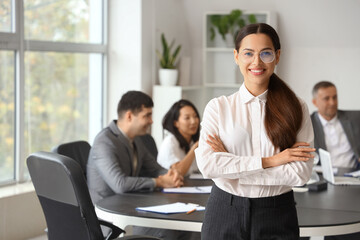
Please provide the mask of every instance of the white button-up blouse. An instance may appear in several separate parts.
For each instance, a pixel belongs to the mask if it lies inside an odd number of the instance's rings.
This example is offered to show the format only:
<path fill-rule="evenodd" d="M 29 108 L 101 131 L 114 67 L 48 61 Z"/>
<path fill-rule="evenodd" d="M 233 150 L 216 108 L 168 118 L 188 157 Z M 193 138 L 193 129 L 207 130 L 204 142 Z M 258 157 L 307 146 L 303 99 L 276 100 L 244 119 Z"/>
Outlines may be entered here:
<path fill-rule="evenodd" d="M 166 169 L 170 169 L 172 165 L 180 161 L 185 157 L 187 153 L 186 154 L 185 150 L 180 147 L 180 143 L 173 134 L 167 131 L 166 132 L 167 134 L 165 138 L 164 138 L 159 150 L 157 158 L 158 163 L 164 168 Z M 187 176 L 195 172 L 199 172 L 197 167 L 195 159 L 191 165 L 186 175 Z M 195 144 L 192 140 L 189 146 L 190 146 L 190 148 Z"/>
<path fill-rule="evenodd" d="M 306 162 L 292 162 L 276 167 L 262 169 L 262 157 L 269 157 L 279 153 L 274 147 L 267 135 L 264 123 L 267 91 L 260 95 L 255 97 L 249 92 L 243 83 L 238 92 L 228 96 L 223 96 L 211 100 L 205 108 L 201 125 L 202 129 L 200 135 L 199 146 L 195 151 L 197 163 L 200 170 L 204 177 L 212 179 L 218 187 L 227 192 L 236 195 L 250 198 L 276 196 L 290 191 L 293 186 L 300 186 L 304 184 L 309 180 L 311 174 L 313 163 L 312 159 Z M 302 100 L 300 100 L 303 110 L 303 118 L 302 125 L 298 133 L 296 141 L 309 143 L 313 147 L 314 134 L 307 106 Z M 218 134 L 228 152 L 214 152 L 206 142 L 208 135 L 213 135 Z"/>

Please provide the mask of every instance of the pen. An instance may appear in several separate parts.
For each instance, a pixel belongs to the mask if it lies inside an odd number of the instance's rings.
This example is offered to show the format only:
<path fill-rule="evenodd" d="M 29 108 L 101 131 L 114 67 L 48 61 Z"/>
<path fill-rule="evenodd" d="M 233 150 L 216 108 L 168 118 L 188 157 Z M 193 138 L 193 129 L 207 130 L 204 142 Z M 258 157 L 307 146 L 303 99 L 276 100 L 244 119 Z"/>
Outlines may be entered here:
<path fill-rule="evenodd" d="M 196 208 L 195 208 L 191 210 L 187 212 L 186 213 L 186 214 L 190 214 L 196 211 Z"/>

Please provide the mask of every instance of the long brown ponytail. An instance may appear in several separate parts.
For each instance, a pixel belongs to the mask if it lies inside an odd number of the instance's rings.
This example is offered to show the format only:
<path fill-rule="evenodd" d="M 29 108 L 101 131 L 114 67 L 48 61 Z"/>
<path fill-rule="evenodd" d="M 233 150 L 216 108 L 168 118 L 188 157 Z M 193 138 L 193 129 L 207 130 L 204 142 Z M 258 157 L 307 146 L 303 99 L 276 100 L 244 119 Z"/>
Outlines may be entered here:
<path fill-rule="evenodd" d="M 281 151 L 292 146 L 296 141 L 296 137 L 302 123 L 303 115 L 302 107 L 297 97 L 293 91 L 275 74 L 273 74 L 270 79 L 266 104 L 265 111 L 265 127 L 268 136 L 275 147 L 280 149 Z"/>
<path fill-rule="evenodd" d="M 265 128 L 268 136 L 275 147 L 281 151 L 292 146 L 296 141 L 296 137 L 302 123 L 303 116 L 302 107 L 296 95 L 276 74 L 272 74 L 269 82 L 265 113 Z M 275 51 L 277 51 L 281 48 L 280 41 L 277 33 L 270 25 L 263 23 L 258 23 L 256 24 L 249 24 L 241 29 L 237 36 L 235 46 L 238 52 L 242 39 L 251 34 L 263 33 L 271 38 Z"/>

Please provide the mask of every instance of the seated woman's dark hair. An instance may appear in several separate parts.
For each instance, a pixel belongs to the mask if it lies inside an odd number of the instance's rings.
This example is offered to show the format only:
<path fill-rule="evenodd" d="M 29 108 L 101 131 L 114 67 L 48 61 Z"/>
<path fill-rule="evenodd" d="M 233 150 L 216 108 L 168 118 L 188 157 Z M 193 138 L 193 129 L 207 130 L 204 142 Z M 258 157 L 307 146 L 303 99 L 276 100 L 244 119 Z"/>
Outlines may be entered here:
<path fill-rule="evenodd" d="M 196 108 L 190 101 L 183 99 L 181 99 L 173 104 L 169 110 L 165 115 L 162 121 L 162 123 L 163 129 L 168 131 L 174 135 L 179 142 L 180 144 L 180 148 L 184 150 L 186 154 L 190 149 L 190 145 L 182 135 L 174 124 L 175 121 L 178 121 L 180 114 L 181 107 L 182 108 L 186 106 L 189 106 L 193 108 L 198 118 L 200 119 L 199 113 L 198 112 Z M 198 141 L 200 133 L 200 127 L 199 127 L 196 133 L 191 137 L 194 142 Z"/>
<path fill-rule="evenodd" d="M 270 79 L 266 104 L 265 115 L 265 126 L 267 134 L 273 145 L 281 151 L 294 145 L 296 141 L 297 134 L 302 125 L 303 113 L 301 103 L 293 91 L 288 87 L 286 83 L 282 80 L 274 73 L 273 73 Z M 238 52 L 239 50 L 242 39 L 251 34 L 259 34 L 259 33 L 267 35 L 271 40 L 273 44 L 275 52 L 281 49 L 280 40 L 277 33 L 270 25 L 263 23 L 258 23 L 256 24 L 249 24 L 241 29 L 237 36 L 235 45 Z"/>

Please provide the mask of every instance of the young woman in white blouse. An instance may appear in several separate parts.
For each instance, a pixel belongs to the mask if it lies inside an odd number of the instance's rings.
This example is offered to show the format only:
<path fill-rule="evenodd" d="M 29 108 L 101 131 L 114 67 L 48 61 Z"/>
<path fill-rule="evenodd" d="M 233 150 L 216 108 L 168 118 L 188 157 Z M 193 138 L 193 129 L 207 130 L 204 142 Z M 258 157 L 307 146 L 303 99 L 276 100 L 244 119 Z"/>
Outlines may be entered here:
<path fill-rule="evenodd" d="M 264 239 L 294 240 L 299 238 L 299 232 L 296 209 L 292 190 L 292 186 L 300 186 L 306 183 L 310 177 L 313 163 L 313 129 L 306 104 L 296 96 L 292 90 L 273 72 L 280 58 L 280 40 L 275 30 L 267 24 L 261 23 L 248 25 L 241 29 L 237 36 L 234 52 L 234 58 L 244 78 L 244 82 L 239 91 L 231 95 L 212 99 L 207 105 L 204 112 L 199 143 L 199 147 L 195 150 L 197 163 L 200 170 L 205 177 L 213 179 L 214 185 L 206 207 L 205 217 L 202 228 L 202 239 L 210 240 L 229 239 L 248 239 L 257 240 Z"/>
<path fill-rule="evenodd" d="M 163 167 L 167 169 L 172 168 L 178 170 L 178 172 L 184 176 L 199 171 L 196 164 L 194 151 L 198 145 L 200 120 L 198 111 L 190 101 L 182 99 L 173 104 L 164 117 L 162 122 L 163 128 L 167 135 L 164 139 L 160 147 L 157 158 L 158 163 Z"/>

